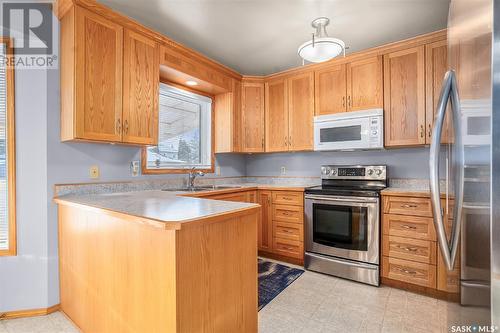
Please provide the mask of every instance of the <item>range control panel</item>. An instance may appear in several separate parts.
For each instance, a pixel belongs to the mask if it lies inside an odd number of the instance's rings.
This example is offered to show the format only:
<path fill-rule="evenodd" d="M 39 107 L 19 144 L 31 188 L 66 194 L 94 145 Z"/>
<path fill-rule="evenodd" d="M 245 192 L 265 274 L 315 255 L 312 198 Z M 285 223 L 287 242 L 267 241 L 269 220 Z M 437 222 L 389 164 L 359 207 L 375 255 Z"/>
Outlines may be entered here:
<path fill-rule="evenodd" d="M 326 165 L 321 166 L 321 179 L 362 179 L 367 180 L 371 179 L 378 180 L 385 180 L 387 174 L 385 165 L 358 166 L 344 166 Z"/>

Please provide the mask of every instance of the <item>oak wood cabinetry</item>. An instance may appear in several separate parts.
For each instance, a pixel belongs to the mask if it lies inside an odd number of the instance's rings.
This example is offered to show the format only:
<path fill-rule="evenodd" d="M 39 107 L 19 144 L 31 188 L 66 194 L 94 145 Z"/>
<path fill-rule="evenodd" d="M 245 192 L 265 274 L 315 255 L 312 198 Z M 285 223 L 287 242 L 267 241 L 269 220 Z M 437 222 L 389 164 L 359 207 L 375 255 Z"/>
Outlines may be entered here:
<path fill-rule="evenodd" d="M 421 145 L 426 143 L 425 126 L 425 48 L 423 45 L 399 51 L 393 52 L 384 55 L 384 100 L 385 122 L 385 147 Z"/>
<path fill-rule="evenodd" d="M 375 56 L 357 60 L 343 64 L 339 64 L 316 70 L 315 73 L 315 115 L 320 115 L 374 108 L 383 108 L 382 56 Z"/>
<path fill-rule="evenodd" d="M 290 151 L 308 150 L 312 149 L 314 105 L 314 78 L 311 72 L 289 77 L 284 77 L 268 80 L 265 84 L 265 152 Z"/>
<path fill-rule="evenodd" d="M 288 191 L 281 190 L 271 191 L 267 191 L 260 190 L 260 203 L 262 207 L 262 213 L 259 232 L 259 253 L 265 256 L 276 257 L 282 260 L 300 264 L 303 263 L 304 249 L 303 192 L 301 191 Z"/>
<path fill-rule="evenodd" d="M 271 203 L 272 197 L 272 192 L 267 190 L 260 190 L 258 194 L 258 202 L 261 206 L 261 215 L 259 220 L 258 229 L 258 250 L 264 251 L 271 252 L 273 245 L 273 237 L 272 214 L 272 207 Z"/>
<path fill-rule="evenodd" d="M 158 109 L 159 87 L 159 48 L 158 43 L 143 35 L 127 29 L 126 28 L 124 36 L 124 60 L 123 83 L 123 142 L 150 145 L 155 144 L 158 140 Z"/>
<path fill-rule="evenodd" d="M 215 140 L 215 153 L 222 153 L 237 152 L 241 151 L 241 95 L 242 89 L 240 81 L 233 79 L 231 92 L 215 95 L 214 118 L 215 123 L 214 126 L 216 130 L 214 134 Z"/>
<path fill-rule="evenodd" d="M 245 79 L 242 83 L 241 102 L 241 113 L 242 125 L 241 132 L 242 152 L 263 152 L 265 147 L 264 136 L 264 82 L 246 82 Z"/>
<path fill-rule="evenodd" d="M 134 144 L 154 144 L 157 140 L 157 105 L 159 76 L 158 69 L 158 48 L 157 43 L 147 37 L 124 28 L 119 24 L 87 9 L 74 5 L 61 20 L 61 140 L 86 140 L 110 142 L 120 142 Z"/>
<path fill-rule="evenodd" d="M 442 260 L 434 229 L 432 208 L 429 196 L 424 194 L 414 195 L 410 193 L 405 195 L 391 194 L 384 194 L 382 200 L 382 278 L 382 282 L 388 284 L 413 290 L 452 300 L 458 300 L 459 284 L 459 266 L 452 272 L 448 272 Z M 451 221 L 446 213 L 444 218 L 448 223 L 447 231 L 449 236 L 451 226 Z"/>
<path fill-rule="evenodd" d="M 288 105 L 288 87 L 286 78 L 281 78 L 268 81 L 265 84 L 265 152 L 287 151 L 289 148 L 289 129 L 288 122 L 289 118 Z"/>
<path fill-rule="evenodd" d="M 426 61 L 426 126 L 426 144 L 430 144 L 432 134 L 432 130 L 436 113 L 436 109 L 440 93 L 444 76 L 448 68 L 447 43 L 446 39 L 425 45 Z M 443 129 L 441 143 L 447 143 L 451 142 L 452 132 L 451 113 L 447 111 Z"/>
<path fill-rule="evenodd" d="M 293 151 L 312 150 L 313 146 L 313 128 L 314 106 L 314 75 L 312 71 L 306 73 L 294 75 L 288 78 L 288 146 L 289 150 Z"/>

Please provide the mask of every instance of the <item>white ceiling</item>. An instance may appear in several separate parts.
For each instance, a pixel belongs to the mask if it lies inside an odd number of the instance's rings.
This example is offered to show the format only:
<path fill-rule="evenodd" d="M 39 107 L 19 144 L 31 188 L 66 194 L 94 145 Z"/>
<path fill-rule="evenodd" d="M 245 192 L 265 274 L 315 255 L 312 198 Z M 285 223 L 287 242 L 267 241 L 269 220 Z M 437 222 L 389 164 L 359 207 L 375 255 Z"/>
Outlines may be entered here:
<path fill-rule="evenodd" d="M 349 47 L 348 53 L 433 31 L 446 27 L 449 0 L 255 0 L 98 0 L 104 4 L 183 44 L 200 52 L 221 63 L 247 75 L 263 75 L 298 66 L 302 63 L 297 54 L 297 47 L 310 38 L 313 30 L 309 23 L 316 17 L 325 16 L 330 18 L 331 22 L 327 29 L 329 36 L 343 39 Z"/>

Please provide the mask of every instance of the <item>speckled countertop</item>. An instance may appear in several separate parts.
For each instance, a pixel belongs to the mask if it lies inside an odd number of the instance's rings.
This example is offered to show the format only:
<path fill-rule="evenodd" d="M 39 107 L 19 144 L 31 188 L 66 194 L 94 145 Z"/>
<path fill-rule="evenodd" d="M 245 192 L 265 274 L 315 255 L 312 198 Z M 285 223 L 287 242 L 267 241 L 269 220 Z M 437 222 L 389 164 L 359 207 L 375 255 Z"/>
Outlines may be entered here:
<path fill-rule="evenodd" d="M 259 206 L 257 204 L 240 202 L 233 202 L 181 196 L 186 192 L 176 192 L 156 190 L 150 190 L 148 191 L 140 191 L 120 193 L 67 195 L 59 197 L 54 200 L 58 203 L 79 205 L 91 207 L 132 216 L 155 221 L 165 223 L 167 227 L 180 228 L 182 224 L 210 217 L 242 210 L 252 209 Z"/>

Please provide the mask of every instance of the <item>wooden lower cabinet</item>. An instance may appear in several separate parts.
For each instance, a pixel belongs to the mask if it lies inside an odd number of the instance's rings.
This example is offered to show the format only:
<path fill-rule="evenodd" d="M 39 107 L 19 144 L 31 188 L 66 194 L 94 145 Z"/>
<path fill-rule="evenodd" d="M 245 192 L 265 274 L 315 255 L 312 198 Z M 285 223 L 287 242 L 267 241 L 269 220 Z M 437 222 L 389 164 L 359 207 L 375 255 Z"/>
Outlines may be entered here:
<path fill-rule="evenodd" d="M 382 230 L 382 282 L 395 286 L 451 300 L 458 300 L 460 272 L 458 264 L 453 272 L 449 272 L 444 264 L 437 241 L 433 221 L 432 207 L 429 196 L 420 194 L 414 196 L 402 195 L 383 195 Z M 444 216 L 445 221 L 449 221 L 446 230 L 449 236 L 451 228 L 451 221 L 448 216 Z"/>
<path fill-rule="evenodd" d="M 304 253 L 304 244 L 303 195 L 303 191 L 286 191 L 278 190 L 274 191 L 264 190 L 259 190 L 259 202 L 262 207 L 262 213 L 261 220 L 259 224 L 259 253 L 264 256 L 276 257 L 281 260 L 288 261 L 295 263 L 303 263 Z"/>

